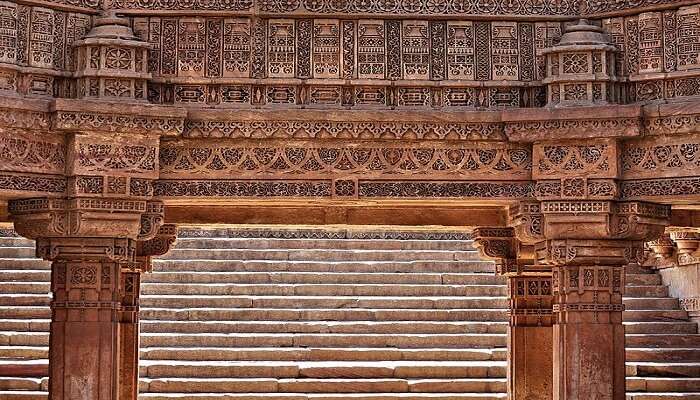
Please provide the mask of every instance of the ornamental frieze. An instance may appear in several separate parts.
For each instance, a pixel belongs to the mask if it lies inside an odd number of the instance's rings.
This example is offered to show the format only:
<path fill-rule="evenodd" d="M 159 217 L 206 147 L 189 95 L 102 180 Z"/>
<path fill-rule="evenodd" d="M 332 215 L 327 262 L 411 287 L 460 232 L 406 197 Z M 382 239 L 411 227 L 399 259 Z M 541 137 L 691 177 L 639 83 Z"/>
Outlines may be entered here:
<path fill-rule="evenodd" d="M 517 182 L 401 181 L 310 180 L 306 181 L 287 181 L 283 180 L 267 181 L 256 180 L 246 181 L 224 180 L 158 180 L 155 185 L 154 195 L 164 198 L 241 198 L 320 198 L 389 199 L 393 198 L 416 199 L 516 199 L 533 197 L 532 183 L 527 181 Z"/>
<path fill-rule="evenodd" d="M 475 143 L 469 146 L 450 144 L 412 142 L 412 146 L 402 143 L 367 142 L 355 143 L 346 141 L 329 143 L 305 141 L 268 143 L 264 146 L 257 142 L 239 141 L 191 141 L 164 142 L 160 150 L 160 178 L 205 176 L 210 178 L 219 177 L 225 178 L 230 176 L 259 178 L 267 176 L 285 176 L 299 178 L 310 178 L 322 176 L 374 176 L 383 178 L 397 176 L 413 179 L 439 179 L 444 178 L 467 179 L 487 178 L 498 180 L 528 179 L 530 175 L 531 159 L 530 150 L 525 146 Z"/>
<path fill-rule="evenodd" d="M 0 136 L 0 163 L 3 167 L 3 171 L 30 172 L 52 174 L 63 174 L 65 170 L 65 147 L 61 139 L 53 137 L 47 135 L 43 137 L 36 135 L 29 135 L 21 131 L 4 131 Z"/>
<path fill-rule="evenodd" d="M 362 121 L 298 120 L 206 120 L 188 119 L 185 124 L 183 137 L 192 138 L 304 138 L 401 139 L 410 140 L 414 139 L 477 140 L 504 140 L 502 124 L 495 122 L 434 122 L 416 121 L 395 121 L 387 122 L 367 120 Z"/>

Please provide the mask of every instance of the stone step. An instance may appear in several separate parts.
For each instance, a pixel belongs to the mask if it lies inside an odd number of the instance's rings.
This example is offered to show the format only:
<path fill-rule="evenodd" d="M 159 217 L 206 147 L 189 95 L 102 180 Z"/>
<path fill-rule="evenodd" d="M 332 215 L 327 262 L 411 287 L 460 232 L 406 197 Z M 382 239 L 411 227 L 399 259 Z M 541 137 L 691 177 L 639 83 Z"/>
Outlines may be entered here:
<path fill-rule="evenodd" d="M 506 348 L 456 349 L 418 349 L 364 348 L 359 347 L 349 348 L 320 348 L 316 347 L 294 348 L 263 347 L 249 348 L 239 348 L 191 347 L 187 348 L 175 347 L 150 347 L 141 349 L 142 359 L 158 361 L 167 360 L 190 361 L 331 361 L 335 362 L 344 361 L 384 362 L 391 361 L 506 361 Z"/>
<path fill-rule="evenodd" d="M 626 297 L 623 300 L 626 310 L 651 310 L 655 309 L 660 310 L 666 310 L 679 309 L 680 306 L 677 298 L 664 297 L 656 298 L 648 298 Z"/>
<path fill-rule="evenodd" d="M 17 377 L 40 378 L 48 376 L 48 360 L 12 360 L 0 359 L 0 376 L 5 377 Z"/>
<path fill-rule="evenodd" d="M 477 250 L 459 251 L 421 250 L 347 250 L 325 249 L 303 249 L 299 250 L 289 249 L 274 249 L 270 250 L 254 249 L 182 249 L 176 247 L 160 258 L 171 260 L 268 260 L 303 261 L 307 260 L 326 261 L 416 261 L 420 260 L 435 261 L 441 260 L 446 261 L 457 261 L 480 260 Z"/>
<path fill-rule="evenodd" d="M 698 327 L 697 323 L 688 321 L 666 322 L 631 322 L 625 321 L 626 334 L 698 334 Z"/>
<path fill-rule="evenodd" d="M 507 311 L 499 309 L 469 309 L 435 310 L 415 309 L 393 310 L 361 309 L 310 309 L 304 310 L 282 309 L 201 309 L 151 309 L 142 309 L 141 314 L 142 319 L 147 320 L 187 321 L 192 320 L 208 321 L 217 320 L 244 321 L 258 321 L 262 320 L 275 321 L 507 321 Z M 43 308 L 39 311 L 32 311 L 36 308 L 28 307 L 21 307 L 27 311 L 17 310 L 13 312 L 19 317 L 24 318 L 28 315 L 33 314 L 40 318 L 47 318 L 48 310 Z M 7 310 L 10 314 L 5 318 L 12 318 L 13 310 Z"/>
<path fill-rule="evenodd" d="M 8 391 L 0 390 L 0 399 L 5 400 L 48 400 L 48 392 L 44 391 Z"/>
<path fill-rule="evenodd" d="M 434 273 L 419 273 L 415 274 L 407 273 L 334 273 L 292 272 L 195 272 L 154 272 L 143 277 L 143 282 L 154 283 L 226 283 L 275 284 L 279 283 L 300 284 L 422 284 L 474 285 L 484 284 L 488 285 L 505 284 L 505 278 L 491 274 L 455 273 L 438 274 Z M 27 280 L 24 274 L 31 274 L 17 271 L 11 272 L 0 272 L 0 280 Z M 37 278 L 42 272 L 32 272 Z"/>
<path fill-rule="evenodd" d="M 684 362 L 674 363 L 666 361 L 664 362 L 627 362 L 628 371 L 632 367 L 632 371 L 631 375 L 636 376 L 661 377 L 700 377 L 700 363 L 692 363 Z"/>
<path fill-rule="evenodd" d="M 467 392 L 502 393 L 506 388 L 505 379 L 461 379 L 445 380 L 431 379 L 415 380 L 388 378 L 362 379 L 344 379 L 340 378 L 326 379 L 238 379 L 225 378 L 221 379 L 164 379 L 143 379 L 140 386 L 150 392 L 182 392 L 201 393 L 220 392 L 224 393 L 239 392 L 305 393 L 374 393 L 383 391 L 401 393 L 452 393 Z"/>
<path fill-rule="evenodd" d="M 5 319 L 15 319 L 13 318 L 22 319 L 31 319 L 35 318 L 40 319 L 50 319 L 51 315 L 51 310 L 47 307 L 18 306 L 0 306 L 0 315 Z"/>
<path fill-rule="evenodd" d="M 312 321 L 308 322 L 300 321 L 154 321 L 142 320 L 141 325 L 141 331 L 145 333 L 151 332 L 194 333 L 353 333 L 357 334 L 380 333 L 388 334 L 399 332 L 406 334 L 415 333 L 421 334 L 438 333 L 493 333 L 502 334 L 506 333 L 507 322 L 479 322 L 457 321 L 436 322 L 400 321 L 389 322 L 371 321 Z M 2 330 L 2 324 L 0 320 L 0 330 Z"/>
<path fill-rule="evenodd" d="M 39 259 L 33 258 L 0 258 L 0 270 L 50 270 L 50 262 Z"/>
<path fill-rule="evenodd" d="M 34 246 L 19 247 L 20 246 L 14 246 L 12 247 L 0 247 L 0 258 L 32 258 L 36 257 L 36 251 Z"/>
<path fill-rule="evenodd" d="M 461 272 L 484 273 L 496 273 L 493 263 L 481 261 L 374 261 L 358 262 L 354 261 L 334 262 L 306 261 L 271 261 L 249 260 L 245 261 L 225 260 L 154 260 L 154 272 L 185 272 L 189 271 L 212 272 L 242 271 L 253 272 L 358 272 L 366 273 L 375 272 L 396 273 L 400 272 L 411 273 L 440 273 Z"/>
<path fill-rule="evenodd" d="M 35 247 L 35 241 L 21 237 L 0 237 L 0 247 Z"/>
<path fill-rule="evenodd" d="M 165 295 L 153 296 L 147 295 L 141 297 L 141 307 L 148 308 L 263 308 L 296 309 L 333 308 L 411 309 L 467 309 L 508 308 L 507 298 L 503 297 L 435 297 L 431 298 L 419 297 L 368 297 L 324 296 L 268 296 L 264 297 L 242 296 L 183 296 Z M 34 305 L 29 297 L 23 300 L 28 304 L 16 303 L 20 305 Z M 3 299 L 0 295 L 0 304 L 4 305 Z M 47 298 L 45 304 L 49 304 Z"/>
<path fill-rule="evenodd" d="M 32 378 L 10 377 L 0 377 L 0 392 L 9 390 L 18 391 L 38 391 L 49 390 L 47 385 L 49 379 L 45 378 Z M 3 399 L 6 397 L 0 397 Z"/>
<path fill-rule="evenodd" d="M 640 392 L 644 391 L 649 392 L 700 392 L 700 378 L 688 378 L 640 377 L 627 378 L 627 391 Z"/>
<path fill-rule="evenodd" d="M 234 284 L 170 283 L 142 283 L 142 295 L 227 295 L 231 296 L 244 295 L 272 296 L 277 295 L 316 296 L 503 296 L 507 295 L 507 286 L 503 284 L 491 285 L 445 285 L 439 284 L 429 285 L 391 284 L 286 284 Z"/>
<path fill-rule="evenodd" d="M 364 240 L 348 239 L 280 239 L 257 238 L 253 241 L 249 238 L 177 238 L 177 249 L 260 249 L 264 250 L 281 249 L 320 249 L 343 250 L 436 250 L 463 251 L 474 250 L 473 241 L 443 240 L 380 240 L 368 239 Z M 33 242 L 25 240 L 15 243 L 28 243 L 33 246 Z M 4 243 L 0 241 L 0 247 Z"/>
<path fill-rule="evenodd" d="M 50 294 L 0 294 L 0 306 L 49 306 L 51 298 Z"/>
<path fill-rule="evenodd" d="M 479 348 L 506 347 L 506 336 L 501 334 L 432 334 L 428 335 L 380 334 L 373 335 L 369 334 L 265 334 L 258 333 L 248 334 L 215 334 L 145 333 L 141 336 L 141 347 L 150 347 L 273 347 L 371 347 L 412 348 Z M 35 345 L 24 341 L 39 340 L 39 334 L 18 334 L 12 337 L 20 345 Z"/>
<path fill-rule="evenodd" d="M 49 342 L 49 332 L 20 332 L 4 331 L 0 333 L 0 345 L 7 346 L 11 345 L 22 346 L 48 346 Z"/>
<path fill-rule="evenodd" d="M 50 319 L 0 319 L 0 331 L 48 331 L 49 327 Z"/>
<path fill-rule="evenodd" d="M 50 270 L 42 271 L 13 270 L 12 270 L 0 270 L 0 282 L 50 282 Z"/>
<path fill-rule="evenodd" d="M 669 288 L 666 286 L 657 285 L 645 286 L 630 285 L 628 284 L 625 288 L 625 296 L 632 297 L 668 297 L 669 293 Z"/>
<path fill-rule="evenodd" d="M 477 378 L 504 378 L 506 373 L 506 363 L 502 361 L 471 361 L 418 363 L 414 361 L 395 361 L 383 363 L 337 362 L 303 363 L 261 362 L 256 364 L 248 362 L 208 361 L 143 361 L 143 368 L 141 372 L 150 377 L 163 377 L 184 378 L 191 377 L 224 378 L 247 376 L 252 375 L 241 375 L 243 371 L 251 371 L 258 377 L 261 372 L 249 369 L 251 365 L 256 366 L 264 370 L 274 370 L 279 374 L 287 373 L 294 377 L 301 376 L 300 371 L 305 369 L 305 376 L 312 376 L 313 370 L 317 374 L 321 373 L 320 367 L 333 369 L 332 365 L 336 364 L 338 369 L 343 366 L 343 370 L 349 373 L 359 374 L 363 373 L 376 375 L 381 371 L 387 374 L 391 371 L 391 377 L 407 378 L 414 377 L 431 377 L 438 378 L 458 374 L 462 377 Z M 365 370 L 361 370 L 360 366 L 366 366 Z M 336 392 L 339 390 L 330 390 L 329 392 Z M 324 373 L 330 371 L 326 369 Z"/>
<path fill-rule="evenodd" d="M 642 322 L 647 321 L 651 322 L 655 321 L 662 322 L 688 322 L 688 317 L 687 312 L 683 310 L 631 310 L 623 312 L 623 319 L 626 321 L 633 321 Z"/>
<path fill-rule="evenodd" d="M 12 359 L 31 360 L 48 359 L 48 346 L 30 346 L 8 345 L 0 346 L 0 359 Z"/>
<path fill-rule="evenodd" d="M 632 348 L 628 347 L 626 350 L 627 358 L 627 362 L 700 362 L 700 348 Z"/>
<path fill-rule="evenodd" d="M 45 282 L 38 283 L 34 282 L 0 282 L 0 293 L 11 294 L 44 294 L 49 293 L 50 289 L 50 284 L 48 280 Z"/>
<path fill-rule="evenodd" d="M 625 276 L 625 281 L 626 285 L 639 286 L 646 286 L 663 285 L 660 274 L 637 274 L 627 273 Z"/>
<path fill-rule="evenodd" d="M 631 347 L 654 347 L 665 348 L 669 347 L 682 348 L 700 348 L 700 335 L 696 334 L 644 334 L 640 335 L 634 334 L 626 334 L 626 346 Z"/>
<path fill-rule="evenodd" d="M 175 399 L 182 400 L 188 399 L 197 400 L 503 400 L 507 397 L 505 393 L 386 393 L 378 392 L 376 393 L 256 393 L 144 393 L 139 395 L 139 399 L 146 400 L 171 400 Z"/>

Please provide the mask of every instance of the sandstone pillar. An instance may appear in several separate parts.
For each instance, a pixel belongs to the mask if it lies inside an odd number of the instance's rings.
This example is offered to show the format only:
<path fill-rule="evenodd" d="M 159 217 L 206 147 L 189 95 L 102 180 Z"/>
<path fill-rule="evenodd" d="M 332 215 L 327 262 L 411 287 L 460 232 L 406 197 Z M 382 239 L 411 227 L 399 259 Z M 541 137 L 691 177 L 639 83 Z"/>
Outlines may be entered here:
<path fill-rule="evenodd" d="M 553 400 L 625 400 L 625 331 L 622 323 L 625 264 L 642 261 L 644 254 L 643 242 L 661 235 L 670 215 L 669 207 L 638 202 L 589 201 L 554 201 L 542 203 L 544 241 L 538 243 L 535 250 L 536 264 L 551 265 L 553 270 L 552 281 L 554 325 L 553 334 Z"/>
<path fill-rule="evenodd" d="M 139 303 L 141 275 L 152 271 L 152 257 L 166 254 L 175 240 L 177 232 L 176 226 L 172 224 L 166 224 L 159 227 L 155 236 L 148 235 L 149 239 L 142 236 L 140 238 L 145 240 L 139 240 L 136 245 L 136 254 L 134 262 L 126 265 L 122 270 L 123 283 L 122 288 L 120 322 L 121 333 L 120 340 L 121 361 L 119 371 L 121 394 L 120 400 L 137 400 L 138 394 L 139 372 L 139 359 L 140 307 Z M 154 216 L 159 214 L 155 211 Z"/>
<path fill-rule="evenodd" d="M 552 394 L 552 339 L 552 306 L 551 275 L 544 275 L 512 276 L 508 278 L 509 302 L 508 351 L 508 392 L 510 400 L 552 400 Z"/>
<path fill-rule="evenodd" d="M 514 228 L 479 228 L 474 231 L 475 242 L 483 257 L 495 260 L 497 264 L 497 273 L 506 276 L 508 280 L 509 311 L 507 368 L 508 388 L 508 398 L 512 400 L 550 400 L 552 396 L 552 323 L 552 311 L 551 274 L 547 268 L 538 268 L 532 265 L 533 259 L 532 247 L 517 241 Z"/>
<path fill-rule="evenodd" d="M 137 387 L 138 363 L 138 271 L 133 269 L 140 246 L 138 240 L 153 236 L 162 224 L 162 203 L 143 200 L 107 198 L 100 199 L 75 197 L 51 199 L 43 198 L 11 201 L 9 207 L 18 234 L 37 240 L 37 256 L 52 261 L 51 289 L 53 296 L 51 304 L 52 314 L 50 328 L 49 373 L 50 380 L 49 395 L 50 400 L 121 400 L 135 398 Z"/>
<path fill-rule="evenodd" d="M 50 326 L 50 399 L 121 399 L 116 371 L 118 367 L 120 336 L 119 317 L 121 306 L 120 292 L 122 287 L 121 267 L 123 263 L 133 256 L 135 241 L 119 238 L 72 238 L 68 239 L 38 239 L 38 247 L 46 246 L 51 248 L 47 258 L 52 259 L 52 318 Z"/>

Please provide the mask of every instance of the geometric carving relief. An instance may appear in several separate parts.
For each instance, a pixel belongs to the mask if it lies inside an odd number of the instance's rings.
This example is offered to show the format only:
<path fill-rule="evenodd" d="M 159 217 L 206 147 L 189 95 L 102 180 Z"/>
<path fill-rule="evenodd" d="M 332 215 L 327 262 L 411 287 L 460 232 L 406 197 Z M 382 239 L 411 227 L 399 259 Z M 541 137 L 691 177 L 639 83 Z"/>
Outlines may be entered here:
<path fill-rule="evenodd" d="M 564 143 L 548 144 L 544 145 L 536 144 L 533 150 L 533 158 L 535 167 L 533 174 L 536 179 L 583 176 L 597 178 L 615 178 L 617 174 L 617 154 L 615 142 L 603 142 L 593 143 L 589 142 L 584 144 L 574 143 L 569 145 Z"/>
<path fill-rule="evenodd" d="M 621 155 L 621 166 L 623 177 L 635 178 L 652 177 L 667 177 L 696 176 L 700 171 L 700 140 L 696 137 L 686 137 L 682 138 L 676 138 L 659 143 L 654 140 L 630 141 L 624 143 Z"/>
<path fill-rule="evenodd" d="M 500 180 L 529 179 L 531 159 L 528 147 L 500 145 L 474 146 L 423 143 L 412 147 L 401 144 L 375 142 L 357 146 L 344 146 L 342 142 L 326 144 L 316 142 L 284 141 L 268 143 L 264 146 L 257 142 L 225 141 L 214 142 L 190 141 L 164 142 L 160 152 L 160 177 L 164 178 L 205 176 L 209 177 L 268 178 L 302 178 L 327 177 L 332 175 L 388 177 L 395 176 L 411 179 L 491 179 Z"/>
<path fill-rule="evenodd" d="M 323 14 L 340 13 L 382 14 L 445 15 L 468 14 L 507 15 L 515 14 L 530 15 L 577 15 L 579 8 L 579 0 L 562 0 L 555 2 L 543 0 L 535 0 L 524 2 L 503 2 L 471 0 L 449 0 L 437 2 L 429 0 L 401 1 L 366 0 L 359 1 L 327 2 L 312 0 L 289 1 L 285 0 L 201 0 L 194 4 L 187 0 L 160 1 L 152 0 L 105 0 L 116 8 L 136 9 L 195 10 L 217 10 L 242 11 L 257 10 L 264 13 L 319 13 Z M 657 4 L 661 0 L 645 0 L 646 3 Z M 98 0 L 83 0 L 96 2 Z"/>
<path fill-rule="evenodd" d="M 65 148 L 63 143 L 50 136 L 42 137 L 15 132 L 0 131 L 0 161 L 3 171 L 16 171 L 55 174 L 63 174 L 65 167 Z"/>
<path fill-rule="evenodd" d="M 677 55 L 678 59 L 677 66 L 678 70 L 686 70 L 700 67 L 700 34 L 700 6 L 681 7 L 677 13 Z"/>

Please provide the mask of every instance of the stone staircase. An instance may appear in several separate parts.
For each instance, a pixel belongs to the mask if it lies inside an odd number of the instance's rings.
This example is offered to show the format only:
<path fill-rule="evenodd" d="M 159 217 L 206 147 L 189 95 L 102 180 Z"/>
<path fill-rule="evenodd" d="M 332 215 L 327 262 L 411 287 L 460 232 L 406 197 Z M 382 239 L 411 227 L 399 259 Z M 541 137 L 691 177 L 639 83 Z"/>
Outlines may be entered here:
<path fill-rule="evenodd" d="M 142 287 L 141 399 L 260 400 L 352 399 L 357 400 L 478 400 L 505 399 L 506 384 L 506 280 L 493 275 L 493 265 L 479 260 L 469 240 L 423 240 L 427 234 L 357 235 L 297 231 L 283 236 L 302 237 L 294 239 L 240 237 L 273 235 L 274 231 L 239 231 L 236 238 L 181 237 L 169 255 L 155 263 L 153 273 L 145 277 Z M 626 305 L 628 398 L 639 400 L 683 399 L 700 400 L 700 338 L 697 327 L 669 294 L 657 274 L 637 270 L 628 272 Z M 34 258 L 33 241 L 5 236 L 0 239 L 0 399 L 46 399 L 49 308 L 49 263 Z M 185 236 L 199 235 L 205 231 L 185 230 Z M 455 239 L 455 235 L 434 235 L 434 239 Z"/>

